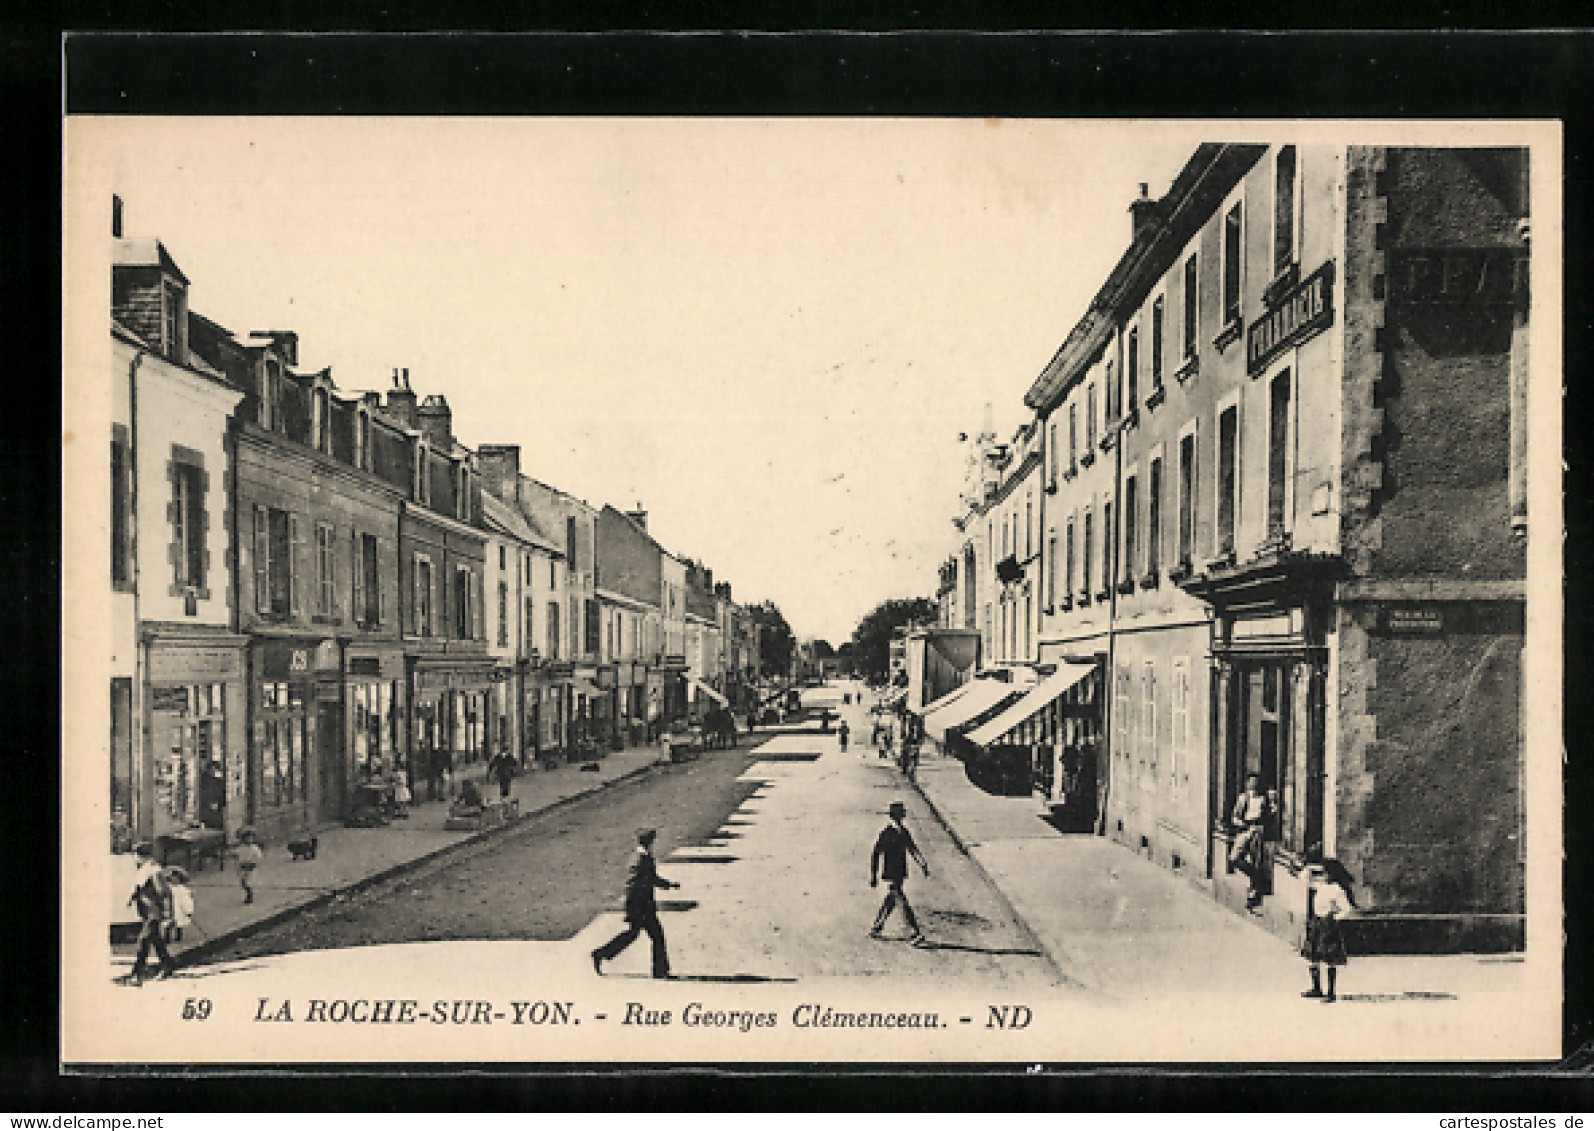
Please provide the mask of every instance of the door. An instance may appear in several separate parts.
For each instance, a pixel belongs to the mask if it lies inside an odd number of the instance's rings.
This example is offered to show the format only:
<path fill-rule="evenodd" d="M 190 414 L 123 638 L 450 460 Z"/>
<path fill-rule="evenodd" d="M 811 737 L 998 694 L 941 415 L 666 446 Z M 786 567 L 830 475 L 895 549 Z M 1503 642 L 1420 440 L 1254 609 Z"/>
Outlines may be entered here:
<path fill-rule="evenodd" d="M 341 701 L 323 698 L 317 704 L 315 731 L 315 756 L 318 764 L 319 802 L 318 821 L 328 823 L 340 821 L 345 813 L 346 788 L 349 771 L 342 728 L 343 713 Z"/>

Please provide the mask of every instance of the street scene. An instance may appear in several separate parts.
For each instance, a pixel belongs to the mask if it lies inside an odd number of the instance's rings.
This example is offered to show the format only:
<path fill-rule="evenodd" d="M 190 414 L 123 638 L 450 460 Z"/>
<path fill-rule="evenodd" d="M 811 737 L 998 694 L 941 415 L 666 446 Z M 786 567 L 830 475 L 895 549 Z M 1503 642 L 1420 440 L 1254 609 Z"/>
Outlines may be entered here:
<path fill-rule="evenodd" d="M 80 850 L 63 883 L 81 908 L 66 936 L 116 1018 L 211 1000 L 279 1043 L 334 980 L 397 1001 L 407 979 L 438 988 L 428 1021 L 456 1026 L 569 1015 L 570 1036 L 480 1058 L 581 1059 L 639 1059 L 786 1059 L 777 1037 L 754 1031 L 736 1051 L 673 1029 L 692 1009 L 790 1035 L 797 1059 L 1503 1059 L 1558 1031 L 1559 936 L 1534 917 L 1559 898 L 1529 857 L 1529 817 L 1556 767 L 1530 755 L 1547 733 L 1529 709 L 1529 385 L 1557 375 L 1533 341 L 1531 223 L 1539 151 L 1505 130 L 1487 144 L 1375 144 L 1318 129 L 1249 142 L 1148 133 L 1140 151 L 1068 123 L 787 124 L 541 125 L 253 125 L 236 136 L 106 121 L 79 135 L 102 171 L 81 203 L 109 278 L 109 322 L 76 378 L 109 406 L 110 471 L 94 482 L 108 564 L 89 579 L 106 608 L 94 710 L 64 715 L 65 742 L 95 796 L 67 800 Z M 302 147 L 303 165 L 269 192 L 238 172 Z M 322 208 L 304 209 L 291 187 L 317 167 L 332 179 Z M 801 1043 L 830 1027 L 904 1030 L 824 1047 Z M 376 1042 L 350 1056 L 467 1057 Z M 139 164 L 156 137 L 175 146 L 171 174 Z M 254 234 L 265 220 L 301 232 L 274 248 Z M 193 210 L 222 192 L 235 203 L 203 220 Z M 1018 269 L 1041 239 L 1057 262 Z M 1112 173 L 1081 179 L 1070 152 Z M 956 266 L 971 290 L 938 289 Z"/>

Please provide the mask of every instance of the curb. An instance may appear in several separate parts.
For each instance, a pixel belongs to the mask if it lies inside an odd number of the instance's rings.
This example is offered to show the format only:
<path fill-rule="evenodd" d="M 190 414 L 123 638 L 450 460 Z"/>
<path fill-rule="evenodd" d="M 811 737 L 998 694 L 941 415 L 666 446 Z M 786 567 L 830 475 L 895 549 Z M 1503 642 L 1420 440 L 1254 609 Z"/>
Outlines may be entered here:
<path fill-rule="evenodd" d="M 484 842 L 519 826 L 529 818 L 545 814 L 651 772 L 658 763 L 649 763 L 575 793 L 554 800 L 540 808 L 527 810 L 515 821 L 479 831 L 459 840 L 361 877 L 343 886 L 326 890 L 306 900 L 283 908 L 265 917 L 235 927 L 173 955 L 173 966 L 180 968 L 194 964 L 247 937 L 280 924 L 294 916 L 323 906 L 340 897 L 358 892 L 421 867 L 446 855 Z"/>
<path fill-rule="evenodd" d="M 1084 990 L 1091 988 L 1065 971 L 1061 959 L 1052 946 L 1042 939 L 1018 911 L 994 876 L 973 853 L 952 824 L 915 777 L 909 782 L 958 849 L 974 866 L 995 894 L 1000 904 L 1009 915 L 1033 948 L 1046 957 L 1061 981 L 1070 986 Z"/>

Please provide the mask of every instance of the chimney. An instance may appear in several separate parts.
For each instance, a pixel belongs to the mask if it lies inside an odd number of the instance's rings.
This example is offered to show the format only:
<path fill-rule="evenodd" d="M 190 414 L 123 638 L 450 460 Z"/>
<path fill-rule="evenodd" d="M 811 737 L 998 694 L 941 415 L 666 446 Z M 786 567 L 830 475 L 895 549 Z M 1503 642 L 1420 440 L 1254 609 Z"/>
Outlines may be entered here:
<path fill-rule="evenodd" d="M 712 593 L 714 590 L 713 573 L 711 569 L 705 567 L 703 570 L 703 587 L 705 591 Z"/>
<path fill-rule="evenodd" d="M 497 498 L 512 505 L 517 502 L 520 467 L 520 449 L 518 445 L 493 445 L 480 445 L 477 450 L 478 464 L 484 488 Z"/>
<path fill-rule="evenodd" d="M 1139 185 L 1139 197 L 1129 205 L 1132 222 L 1132 240 L 1138 240 L 1153 222 L 1158 202 L 1149 197 L 1149 184 L 1142 181 Z"/>
<path fill-rule="evenodd" d="M 451 410 L 444 396 L 440 394 L 431 394 L 422 402 L 418 411 L 420 429 L 434 449 L 445 452 L 453 450 L 453 438 L 451 426 Z"/>
<path fill-rule="evenodd" d="M 630 511 L 625 512 L 627 517 L 639 527 L 642 531 L 647 532 L 647 526 L 648 512 L 643 507 L 639 500 L 635 509 Z"/>
<path fill-rule="evenodd" d="M 119 239 L 123 237 L 123 202 L 119 195 L 112 194 L 112 237 Z"/>
<path fill-rule="evenodd" d="M 407 428 L 415 428 L 417 424 L 416 397 L 409 385 L 409 372 L 407 368 L 403 369 L 395 368 L 393 372 L 394 385 L 387 393 L 387 409 L 390 414 Z"/>

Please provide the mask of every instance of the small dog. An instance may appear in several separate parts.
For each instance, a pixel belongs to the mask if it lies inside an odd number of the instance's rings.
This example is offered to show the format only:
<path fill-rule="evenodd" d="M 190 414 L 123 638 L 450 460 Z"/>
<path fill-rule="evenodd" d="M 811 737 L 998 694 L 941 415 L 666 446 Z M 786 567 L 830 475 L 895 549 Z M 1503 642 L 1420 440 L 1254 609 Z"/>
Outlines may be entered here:
<path fill-rule="evenodd" d="M 319 838 L 311 837 L 307 839 L 288 841 L 286 846 L 294 861 L 311 860 L 316 859 Z"/>

